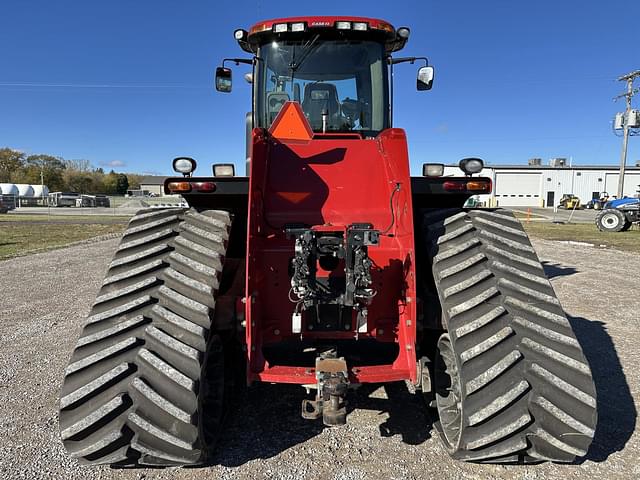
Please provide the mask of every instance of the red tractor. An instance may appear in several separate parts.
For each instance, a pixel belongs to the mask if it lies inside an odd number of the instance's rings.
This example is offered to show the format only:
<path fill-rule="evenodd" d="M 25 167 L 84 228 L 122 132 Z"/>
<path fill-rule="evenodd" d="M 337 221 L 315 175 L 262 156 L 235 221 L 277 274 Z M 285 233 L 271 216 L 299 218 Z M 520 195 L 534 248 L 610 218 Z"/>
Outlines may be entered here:
<path fill-rule="evenodd" d="M 491 179 L 475 176 L 484 167 L 479 159 L 463 159 L 459 177 L 443 177 L 443 165 L 425 163 L 422 176 L 410 177 L 406 133 L 392 124 L 393 66 L 418 61 L 417 90 L 430 90 L 434 73 L 424 57 L 394 57 L 408 41 L 410 31 L 377 19 L 356 17 L 301 17 L 264 21 L 233 35 L 248 58 L 226 59 L 216 71 L 216 89 L 229 93 L 233 75 L 225 63 L 246 64 L 252 67 L 253 110 L 250 115 L 248 176 L 234 176 L 234 165 L 214 164 L 212 177 L 192 177 L 196 162 L 183 156 L 174 160 L 174 169 L 183 175 L 167 179 L 164 192 L 182 195 L 190 207 L 143 210 L 134 216 L 123 236 L 67 368 L 61 394 L 59 420 L 63 442 L 70 455 L 87 464 L 142 465 L 182 465 L 206 463 L 222 428 L 227 405 L 238 387 L 258 382 L 298 384 L 316 393 L 302 402 L 301 415 L 331 426 L 346 423 L 346 404 L 351 388 L 363 383 L 410 382 L 424 393 L 447 451 L 456 459 L 478 462 L 527 463 L 545 460 L 569 462 L 585 454 L 593 438 L 596 419 L 596 394 L 588 363 L 525 232 L 509 211 L 461 208 L 469 196 L 491 192 Z"/>

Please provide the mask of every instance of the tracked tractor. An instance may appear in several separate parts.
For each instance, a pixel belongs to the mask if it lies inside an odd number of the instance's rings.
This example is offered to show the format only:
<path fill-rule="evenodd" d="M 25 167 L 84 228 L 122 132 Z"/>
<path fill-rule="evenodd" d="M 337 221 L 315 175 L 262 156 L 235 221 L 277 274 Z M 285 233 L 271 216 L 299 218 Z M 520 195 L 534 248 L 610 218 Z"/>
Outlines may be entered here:
<path fill-rule="evenodd" d="M 248 118 L 248 176 L 236 176 L 232 164 L 215 164 L 211 175 L 194 177 L 195 161 L 184 156 L 173 161 L 177 175 L 165 180 L 165 193 L 182 195 L 190 207 L 142 210 L 134 216 L 124 233 L 65 372 L 61 393 L 59 421 L 62 439 L 69 454 L 84 463 L 122 466 L 203 464 L 211 461 L 229 404 L 238 388 L 258 383 L 301 385 L 301 416 L 336 428 L 348 421 L 346 405 L 357 385 L 407 381 L 423 393 L 447 452 L 456 459 L 475 462 L 526 463 L 545 461 L 570 462 L 588 452 L 596 422 L 596 395 L 588 363 L 528 237 L 513 214 L 499 209 L 462 209 L 468 197 L 491 192 L 491 179 L 479 176 L 484 163 L 477 158 L 462 159 L 460 176 L 444 176 L 442 164 L 424 164 L 421 176 L 410 177 L 406 132 L 392 124 L 393 69 L 401 63 L 418 64 L 417 90 L 430 90 L 435 72 L 424 57 L 397 57 L 409 39 L 409 29 L 368 17 L 299 17 L 266 21 L 233 33 L 246 57 L 225 59 L 216 72 L 216 90 L 230 92 L 233 84 L 230 63 L 250 69 L 253 108 Z"/>

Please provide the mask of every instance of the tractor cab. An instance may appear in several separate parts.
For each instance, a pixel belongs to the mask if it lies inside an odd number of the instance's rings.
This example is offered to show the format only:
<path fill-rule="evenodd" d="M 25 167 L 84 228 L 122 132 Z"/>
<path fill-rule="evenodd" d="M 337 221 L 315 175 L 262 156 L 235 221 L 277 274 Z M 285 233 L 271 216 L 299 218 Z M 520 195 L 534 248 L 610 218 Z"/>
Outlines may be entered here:
<path fill-rule="evenodd" d="M 269 129 L 285 103 L 291 101 L 299 103 L 312 130 L 317 133 L 358 133 L 362 137 L 372 137 L 391 126 L 391 81 L 392 65 L 401 61 L 425 61 L 418 75 L 418 89 L 430 89 L 433 78 L 433 68 L 428 66 L 425 58 L 392 59 L 391 54 L 403 48 L 409 37 L 409 28 L 403 27 L 396 30 L 388 23 L 380 20 L 357 17 L 308 17 L 262 22 L 255 25 L 248 31 L 236 30 L 235 37 L 242 49 L 254 55 L 253 59 L 226 59 L 216 74 L 216 89 L 223 92 L 231 91 L 231 70 L 223 66 L 225 61 L 253 64 L 254 71 L 250 78 L 253 84 L 253 126 Z"/>

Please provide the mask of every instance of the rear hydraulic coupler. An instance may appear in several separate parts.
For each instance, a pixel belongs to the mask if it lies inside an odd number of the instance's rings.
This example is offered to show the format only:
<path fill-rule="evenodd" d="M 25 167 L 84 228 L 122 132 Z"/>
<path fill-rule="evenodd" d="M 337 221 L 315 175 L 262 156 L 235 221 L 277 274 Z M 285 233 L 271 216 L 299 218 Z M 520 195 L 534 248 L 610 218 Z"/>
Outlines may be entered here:
<path fill-rule="evenodd" d="M 367 321 L 368 309 L 376 293 L 373 287 L 371 272 L 373 263 L 368 254 L 368 247 L 379 245 L 379 231 L 373 229 L 370 224 L 353 224 L 342 230 L 318 230 L 302 228 L 287 228 L 288 237 L 295 239 L 294 257 L 291 259 L 290 270 L 291 281 L 290 300 L 296 304 L 292 317 L 292 333 L 315 330 L 330 331 L 352 331 L 363 333 L 368 331 Z"/>

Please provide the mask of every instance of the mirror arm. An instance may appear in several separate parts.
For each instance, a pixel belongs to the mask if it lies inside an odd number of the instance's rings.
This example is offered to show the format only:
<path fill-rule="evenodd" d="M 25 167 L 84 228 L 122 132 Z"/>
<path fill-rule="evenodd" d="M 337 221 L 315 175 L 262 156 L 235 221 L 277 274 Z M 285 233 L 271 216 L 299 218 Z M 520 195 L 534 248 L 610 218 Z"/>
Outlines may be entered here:
<path fill-rule="evenodd" d="M 231 62 L 235 63 L 236 66 L 240 64 L 240 63 L 244 64 L 253 65 L 255 60 L 255 59 L 232 58 L 231 58 L 226 58 L 222 60 L 222 66 L 224 67 L 225 62 Z"/>
<path fill-rule="evenodd" d="M 423 66 L 428 66 L 428 59 L 425 57 L 400 57 L 396 58 L 388 57 L 389 59 L 389 63 L 392 65 L 409 62 L 410 64 L 414 64 L 415 62 L 419 60 L 423 60 L 426 64 Z"/>

